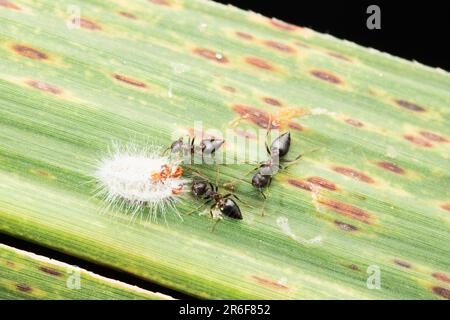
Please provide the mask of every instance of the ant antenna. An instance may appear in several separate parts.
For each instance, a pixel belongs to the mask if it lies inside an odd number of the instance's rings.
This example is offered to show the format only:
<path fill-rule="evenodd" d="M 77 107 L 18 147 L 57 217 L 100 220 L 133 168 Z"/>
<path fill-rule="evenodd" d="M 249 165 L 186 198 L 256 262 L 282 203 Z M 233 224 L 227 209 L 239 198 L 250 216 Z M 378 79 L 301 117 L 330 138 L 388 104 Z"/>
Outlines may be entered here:
<path fill-rule="evenodd" d="M 208 177 L 202 174 L 198 171 L 190 167 L 186 167 L 185 169 L 186 171 L 190 170 L 191 171 L 193 175 L 197 176 L 207 181 L 209 180 Z"/>
<path fill-rule="evenodd" d="M 308 151 L 302 154 L 301 154 L 294 159 L 292 160 L 286 160 L 282 162 L 287 163 L 287 165 L 285 165 L 284 164 L 283 169 L 285 169 L 299 161 L 302 157 L 308 154 L 310 154 L 318 151 L 322 149 L 323 149 L 323 147 L 319 147 Z"/>
<path fill-rule="evenodd" d="M 269 137 L 269 134 L 271 130 L 272 126 L 272 114 L 269 114 L 269 117 L 266 130 L 265 145 L 267 153 L 271 156 L 271 151 L 269 147 L 268 141 Z"/>
<path fill-rule="evenodd" d="M 211 201 L 206 201 L 206 202 L 190 211 L 186 213 L 186 215 L 190 215 L 195 212 L 198 211 L 209 203 Z"/>

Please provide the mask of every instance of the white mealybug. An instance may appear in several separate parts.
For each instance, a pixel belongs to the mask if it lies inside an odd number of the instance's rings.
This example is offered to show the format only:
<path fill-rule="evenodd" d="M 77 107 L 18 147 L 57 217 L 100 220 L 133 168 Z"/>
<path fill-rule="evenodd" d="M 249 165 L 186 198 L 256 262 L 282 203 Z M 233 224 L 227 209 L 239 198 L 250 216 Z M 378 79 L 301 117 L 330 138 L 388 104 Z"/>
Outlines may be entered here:
<path fill-rule="evenodd" d="M 110 207 L 122 209 L 129 209 L 132 213 L 132 217 L 148 208 L 150 217 L 155 220 L 159 213 L 165 216 L 166 211 L 173 211 L 180 217 L 174 203 L 180 199 L 179 195 L 183 192 L 183 187 L 189 182 L 182 178 L 183 171 L 179 161 L 175 161 L 168 157 L 161 155 L 161 148 L 150 144 L 143 149 L 131 144 L 121 149 L 116 143 L 111 153 L 101 160 L 95 173 L 98 186 L 97 195 L 103 197 Z"/>

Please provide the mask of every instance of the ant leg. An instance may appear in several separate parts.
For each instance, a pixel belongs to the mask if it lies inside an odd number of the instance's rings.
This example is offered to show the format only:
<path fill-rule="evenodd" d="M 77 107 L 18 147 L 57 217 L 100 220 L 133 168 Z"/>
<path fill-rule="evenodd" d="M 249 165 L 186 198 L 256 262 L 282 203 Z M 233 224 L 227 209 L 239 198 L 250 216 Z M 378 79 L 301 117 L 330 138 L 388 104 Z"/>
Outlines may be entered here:
<path fill-rule="evenodd" d="M 248 174 L 252 173 L 260 168 L 260 166 L 258 166 L 253 168 L 244 174 L 246 175 L 244 176 L 250 175 Z"/>
<path fill-rule="evenodd" d="M 230 122 L 229 122 L 228 126 L 231 128 L 233 128 L 237 127 L 237 126 L 243 118 L 239 116 L 239 117 L 236 118 Z"/>
<path fill-rule="evenodd" d="M 264 211 L 266 210 L 266 206 L 267 198 L 268 196 L 265 195 L 263 189 L 261 188 L 259 188 L 259 191 L 264 199 L 263 206 L 261 210 L 261 217 L 264 217 Z M 270 185 L 272 184 L 272 177 L 270 177 L 269 182 L 267 185 L 266 190 L 267 188 L 267 192 L 269 192 Z"/>
<path fill-rule="evenodd" d="M 259 191 L 261 195 L 263 198 L 263 199 L 267 199 L 266 194 L 265 196 L 264 192 L 262 188 L 259 188 Z"/>
<path fill-rule="evenodd" d="M 265 144 L 266 150 L 269 156 L 271 156 L 271 151 L 268 145 L 268 141 L 269 135 L 272 125 L 272 116 L 270 113 L 267 126 L 266 131 Z"/>
<path fill-rule="evenodd" d="M 216 174 L 215 187 L 215 191 L 218 192 L 219 176 L 219 171 L 220 169 L 218 165 L 216 169 Z"/>
<path fill-rule="evenodd" d="M 210 208 L 209 212 L 210 214 L 210 216 L 213 220 L 214 218 L 213 211 L 212 210 L 216 205 L 217 204 L 213 204 Z"/>
<path fill-rule="evenodd" d="M 188 141 L 187 146 L 185 152 L 187 157 L 188 155 L 189 157 L 189 163 L 191 164 L 195 164 L 195 144 L 194 146 L 195 139 L 195 135 L 191 137 L 189 134 L 188 139 Z"/>
<path fill-rule="evenodd" d="M 305 155 L 315 152 L 316 152 L 322 149 L 324 147 L 319 147 L 321 148 L 316 148 L 308 151 L 302 154 L 301 154 L 294 159 L 292 160 L 283 160 L 283 162 L 288 163 L 293 163 L 297 161 L 302 157 Z"/>
<path fill-rule="evenodd" d="M 171 147 L 166 148 L 164 151 L 163 151 L 161 155 L 164 156 L 166 155 L 167 151 L 171 149 Z"/>
<path fill-rule="evenodd" d="M 248 207 L 254 209 L 254 207 L 249 204 L 245 201 L 241 200 L 239 197 L 234 194 L 230 194 L 230 196 L 234 197 L 234 198 L 242 203 Z"/>
<path fill-rule="evenodd" d="M 215 229 L 217 224 L 222 220 L 222 216 L 220 216 L 220 217 L 216 219 L 212 226 L 210 230 L 210 232 L 214 232 Z"/>
<path fill-rule="evenodd" d="M 284 163 L 292 163 L 297 161 L 302 157 L 303 157 L 304 154 L 302 154 L 298 155 L 296 158 L 289 160 L 283 160 Z"/>
<path fill-rule="evenodd" d="M 265 215 L 265 209 L 267 201 L 267 196 L 263 193 L 262 189 L 260 189 L 261 195 L 262 195 L 264 199 L 263 204 L 263 206 L 261 210 L 261 216 L 264 217 Z M 269 188 L 271 184 L 272 180 L 272 178 L 270 178 L 267 187 L 266 187 L 268 192 L 269 192 Z"/>
<path fill-rule="evenodd" d="M 213 208 L 217 205 L 216 203 L 214 204 L 210 207 L 210 215 L 213 220 L 215 220 L 215 221 L 212 226 L 210 230 L 210 232 L 214 232 L 216 226 L 219 221 L 222 220 L 222 216 L 220 213 L 219 216 L 216 218 L 215 219 L 213 212 L 212 213 Z"/>
<path fill-rule="evenodd" d="M 185 214 L 190 215 L 195 212 L 199 210 L 205 206 L 212 201 L 210 200 L 212 199 L 209 199 L 200 206 L 196 208 L 195 209 L 190 211 L 187 213 Z"/>
<path fill-rule="evenodd" d="M 291 160 L 282 161 L 285 163 L 288 163 L 282 167 L 284 168 L 282 169 L 285 169 L 295 164 L 296 163 L 302 158 L 303 154 L 298 156 L 295 159 Z"/>
<path fill-rule="evenodd" d="M 268 137 L 269 131 L 267 131 L 266 135 L 265 144 L 266 150 L 269 156 L 271 155 L 271 151 L 268 145 Z"/>
<path fill-rule="evenodd" d="M 189 170 L 191 171 L 193 175 L 197 176 L 207 181 L 208 181 L 208 177 L 202 174 L 198 171 L 194 169 L 191 167 L 188 166 L 183 169 L 187 171 Z"/>
<path fill-rule="evenodd" d="M 265 210 L 267 199 L 266 197 L 263 202 L 263 206 L 261 210 L 261 216 L 264 217 L 265 215 Z"/>

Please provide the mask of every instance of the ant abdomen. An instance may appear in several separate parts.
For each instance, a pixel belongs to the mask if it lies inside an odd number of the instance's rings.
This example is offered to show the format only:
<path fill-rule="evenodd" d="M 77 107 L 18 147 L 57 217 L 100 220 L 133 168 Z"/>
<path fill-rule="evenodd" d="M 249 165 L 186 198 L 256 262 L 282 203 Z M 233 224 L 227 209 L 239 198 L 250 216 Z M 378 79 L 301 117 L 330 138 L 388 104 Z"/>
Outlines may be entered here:
<path fill-rule="evenodd" d="M 215 151 L 219 149 L 225 141 L 223 140 L 212 138 L 210 139 L 206 139 L 202 140 L 201 145 L 201 147 L 203 154 L 210 155 L 215 153 Z"/>
<path fill-rule="evenodd" d="M 239 220 L 243 219 L 240 209 L 234 200 L 233 200 L 229 198 L 222 198 L 219 202 L 219 208 L 222 214 L 228 217 L 235 219 L 239 219 Z"/>
<path fill-rule="evenodd" d="M 271 152 L 272 156 L 276 156 L 283 157 L 289 152 L 291 140 L 290 134 L 291 133 L 287 132 L 278 137 L 272 142 L 271 147 Z"/>

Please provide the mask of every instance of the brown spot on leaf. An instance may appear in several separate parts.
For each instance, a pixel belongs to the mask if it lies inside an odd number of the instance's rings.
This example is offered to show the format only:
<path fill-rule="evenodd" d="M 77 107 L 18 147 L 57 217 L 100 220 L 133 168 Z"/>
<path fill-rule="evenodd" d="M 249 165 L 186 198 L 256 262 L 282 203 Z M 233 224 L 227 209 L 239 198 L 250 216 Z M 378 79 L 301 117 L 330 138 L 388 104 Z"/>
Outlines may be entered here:
<path fill-rule="evenodd" d="M 7 260 L 9 261 L 6 261 L 6 266 L 10 268 L 14 268 L 15 267 L 15 263 L 11 261 Z"/>
<path fill-rule="evenodd" d="M 394 164 L 389 162 L 384 162 L 384 161 L 382 162 L 378 162 L 377 165 L 382 168 L 390 171 L 397 174 L 405 174 L 405 170 Z"/>
<path fill-rule="evenodd" d="M 283 21 L 273 18 L 271 20 L 270 18 L 270 23 L 274 26 L 280 29 L 286 30 L 289 31 L 293 31 L 300 27 L 298 27 L 292 24 L 287 23 Z"/>
<path fill-rule="evenodd" d="M 433 277 L 438 280 L 445 282 L 450 283 L 450 276 L 447 275 L 443 273 L 440 272 L 436 272 L 432 274 Z"/>
<path fill-rule="evenodd" d="M 333 74 L 328 71 L 318 70 L 314 70 L 310 73 L 314 76 L 320 79 L 328 82 L 334 84 L 341 84 L 342 82 L 342 80 L 340 78 Z"/>
<path fill-rule="evenodd" d="M 450 300 L 450 290 L 445 288 L 439 287 L 433 287 L 433 289 L 432 289 L 434 293 L 446 299 Z"/>
<path fill-rule="evenodd" d="M 263 101 L 266 103 L 273 106 L 282 106 L 282 103 L 278 100 L 274 98 L 266 97 L 265 98 L 264 96 Z"/>
<path fill-rule="evenodd" d="M 290 179 L 289 178 L 288 183 L 298 188 L 300 188 L 307 191 L 313 191 L 313 187 L 311 183 L 303 181 L 304 180 Z"/>
<path fill-rule="evenodd" d="M 333 170 L 339 173 L 349 177 L 354 178 L 363 182 L 369 183 L 373 183 L 375 182 L 372 178 L 365 174 L 361 172 L 357 171 L 353 169 L 342 167 L 334 167 Z"/>
<path fill-rule="evenodd" d="M 400 260 L 396 259 L 395 258 L 394 263 L 397 265 L 404 268 L 409 268 L 407 269 L 411 268 L 411 264 L 407 262 Z"/>
<path fill-rule="evenodd" d="M 48 59 L 48 55 L 36 49 L 23 45 L 13 45 L 13 50 L 17 53 L 28 58 L 36 60 L 43 60 Z"/>
<path fill-rule="evenodd" d="M 5 0 L 0 0 L 0 7 L 9 8 L 7 9 L 19 10 L 17 11 L 21 10 L 20 7 L 19 7 L 15 4 L 9 1 Z"/>
<path fill-rule="evenodd" d="M 319 199 L 318 202 L 332 209 L 336 212 L 355 219 L 363 222 L 369 224 L 370 222 L 371 217 L 369 213 L 362 209 L 336 200 L 328 199 Z"/>
<path fill-rule="evenodd" d="M 425 108 L 422 107 L 414 103 L 407 101 L 399 99 L 394 101 L 398 103 L 396 104 L 406 109 L 416 112 L 422 112 L 426 111 Z"/>
<path fill-rule="evenodd" d="M 294 44 L 302 48 L 309 49 L 310 47 L 310 46 L 304 43 L 297 41 L 295 41 Z"/>
<path fill-rule="evenodd" d="M 264 278 L 254 275 L 253 274 L 252 279 L 255 280 L 258 284 L 274 289 L 280 289 L 285 290 L 289 288 L 286 286 L 285 285 L 273 280 Z"/>
<path fill-rule="evenodd" d="M 96 23 L 90 20 L 83 18 L 81 18 L 80 21 L 80 27 L 85 28 L 83 29 L 94 30 L 101 30 L 101 26 Z"/>
<path fill-rule="evenodd" d="M 167 0 L 147 0 L 150 2 L 154 4 L 166 6 L 170 6 L 172 4 Z"/>
<path fill-rule="evenodd" d="M 440 207 L 445 210 L 450 211 L 450 203 L 446 204 L 444 204 Z"/>
<path fill-rule="evenodd" d="M 29 285 L 22 283 L 17 283 L 16 285 L 16 289 L 22 292 L 28 293 L 32 291 L 32 289 Z"/>
<path fill-rule="evenodd" d="M 273 66 L 269 63 L 259 58 L 253 57 L 248 57 L 244 60 L 249 64 L 252 65 L 261 69 L 269 70 L 273 70 Z"/>
<path fill-rule="evenodd" d="M 34 169 L 36 170 L 32 170 L 32 172 L 39 176 L 47 178 L 54 178 L 54 176 L 52 174 L 45 170 L 41 169 Z"/>
<path fill-rule="evenodd" d="M 409 135 L 404 135 L 404 138 L 409 141 L 418 146 L 428 148 L 432 147 L 433 145 L 429 142 L 428 141 L 416 136 L 408 134 Z"/>
<path fill-rule="evenodd" d="M 295 49 L 285 44 L 281 43 L 272 40 L 268 40 L 264 42 L 266 46 L 270 47 L 282 52 L 289 53 L 294 53 L 295 51 Z"/>
<path fill-rule="evenodd" d="M 223 88 L 224 90 L 229 92 L 231 93 L 235 93 L 236 91 L 237 90 L 233 87 L 229 86 L 223 86 Z"/>
<path fill-rule="evenodd" d="M 146 84 L 140 81 L 130 78 L 129 77 L 117 74 L 114 74 L 114 78 L 122 82 L 138 87 L 145 88 L 147 87 Z"/>
<path fill-rule="evenodd" d="M 303 131 L 303 127 L 299 124 L 295 122 L 292 122 L 292 121 L 288 123 L 289 128 L 300 131 Z"/>
<path fill-rule="evenodd" d="M 307 181 L 313 184 L 317 185 L 326 189 L 334 191 L 338 189 L 334 183 L 320 177 L 310 177 L 306 179 L 308 180 Z"/>
<path fill-rule="evenodd" d="M 350 224 L 346 223 L 336 220 L 335 219 L 334 223 L 336 226 L 345 231 L 353 232 L 358 230 L 358 228 L 357 227 Z"/>
<path fill-rule="evenodd" d="M 267 128 L 270 117 L 268 112 L 252 107 L 244 105 L 234 105 L 233 110 L 239 114 L 242 118 L 250 121 L 262 128 Z M 276 129 L 280 127 L 273 120 L 270 126 L 271 129 Z"/>
<path fill-rule="evenodd" d="M 194 48 L 194 53 L 201 56 L 205 58 L 219 63 L 224 64 L 229 62 L 227 58 L 222 54 L 218 53 L 208 49 L 202 48 L 196 48 L 195 50 Z"/>
<path fill-rule="evenodd" d="M 62 274 L 61 272 L 55 269 L 45 266 L 41 266 L 39 269 L 44 272 L 50 275 L 55 276 L 61 276 Z"/>
<path fill-rule="evenodd" d="M 25 82 L 27 83 L 26 84 L 39 90 L 51 93 L 56 95 L 62 93 L 62 90 L 54 86 L 40 81 L 34 80 L 29 80 Z"/>
<path fill-rule="evenodd" d="M 119 13 L 119 14 L 127 18 L 132 19 L 137 19 L 137 17 L 133 14 L 128 12 L 122 11 L 120 12 Z"/>
<path fill-rule="evenodd" d="M 421 131 L 420 134 L 423 137 L 431 141 L 438 142 L 440 142 L 445 143 L 449 141 L 449 140 L 444 137 L 434 133 L 426 131 Z"/>
<path fill-rule="evenodd" d="M 236 35 L 241 38 L 247 40 L 253 40 L 254 37 L 251 35 L 250 34 L 238 31 L 234 33 L 236 34 Z"/>
<path fill-rule="evenodd" d="M 357 265 L 353 264 L 350 264 L 348 267 L 352 270 L 356 271 L 360 271 L 360 269 Z"/>
<path fill-rule="evenodd" d="M 346 123 L 351 125 L 355 127 L 363 127 L 364 125 L 361 121 L 354 119 L 350 119 L 350 118 L 345 120 Z"/>
<path fill-rule="evenodd" d="M 348 62 L 351 62 L 351 59 L 339 53 L 333 52 L 327 52 L 327 54 L 338 59 Z"/>

